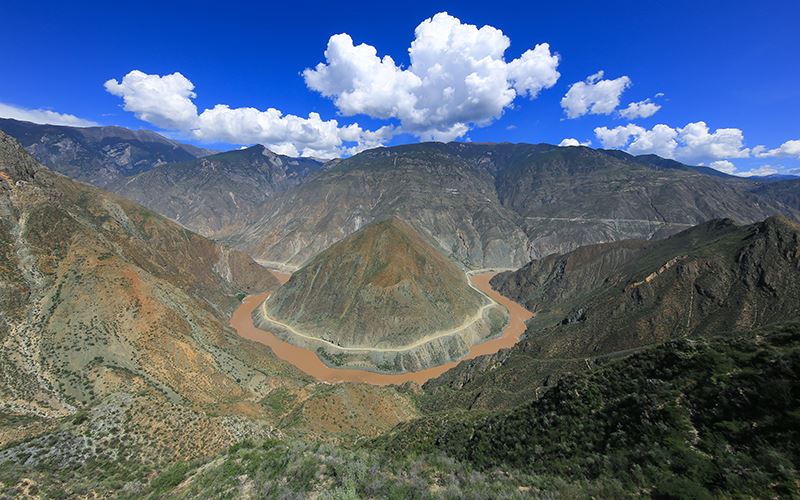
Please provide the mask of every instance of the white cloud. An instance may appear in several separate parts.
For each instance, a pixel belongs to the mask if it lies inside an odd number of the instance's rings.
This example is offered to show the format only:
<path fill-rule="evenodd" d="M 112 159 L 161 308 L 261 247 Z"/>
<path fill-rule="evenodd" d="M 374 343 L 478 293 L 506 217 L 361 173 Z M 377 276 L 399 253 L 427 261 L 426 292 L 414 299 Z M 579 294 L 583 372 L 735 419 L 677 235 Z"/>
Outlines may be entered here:
<path fill-rule="evenodd" d="M 753 150 L 753 155 L 760 158 L 784 156 L 793 156 L 800 157 L 800 140 L 790 140 L 785 142 L 777 148 L 772 149 L 768 149 L 764 146 L 756 146 Z"/>
<path fill-rule="evenodd" d="M 411 65 L 405 70 L 388 55 L 379 58 L 376 47 L 365 44 L 354 45 L 352 38 L 345 33 L 330 37 L 325 54 L 325 61 L 302 72 L 308 87 L 333 100 L 340 113 L 347 116 L 362 114 L 381 119 L 395 118 L 399 120 L 403 131 L 411 133 L 423 139 L 450 140 L 463 136 L 474 126 L 483 126 L 498 118 L 517 96 L 524 95 L 534 99 L 543 89 L 553 87 L 560 75 L 557 70 L 560 56 L 551 52 L 547 42 L 537 45 L 509 63 L 505 61 L 504 54 L 511 42 L 500 30 L 490 26 L 476 27 L 443 12 L 421 22 L 415 30 L 415 38 L 408 49 Z"/>
<path fill-rule="evenodd" d="M 618 112 L 621 117 L 631 120 L 638 118 L 646 118 L 651 116 L 661 109 L 661 105 L 653 102 L 649 98 L 642 101 L 634 102 L 629 103 L 626 107 Z"/>
<path fill-rule="evenodd" d="M 4 103 L 0 103 L 0 118 L 8 118 L 40 124 L 63 125 L 67 126 L 84 127 L 96 126 L 98 123 L 80 118 L 74 115 L 59 113 L 44 109 L 27 109 Z"/>
<path fill-rule="evenodd" d="M 197 108 L 191 100 L 197 96 L 194 92 L 194 84 L 178 72 L 164 76 L 147 74 L 137 70 L 133 70 L 123 77 L 122 82 L 112 79 L 105 82 L 104 86 L 109 93 L 123 98 L 124 109 L 134 113 L 140 119 L 162 128 L 169 129 L 183 130 L 193 127 L 197 116 Z"/>
<path fill-rule="evenodd" d="M 391 137 L 393 129 L 387 126 L 374 131 L 363 130 L 357 123 L 341 127 L 336 120 L 323 120 L 318 113 L 311 113 L 305 118 L 290 114 L 286 115 L 274 108 L 260 110 L 251 107 L 233 108 L 223 104 L 218 104 L 199 113 L 192 100 L 196 97 L 193 83 L 178 72 L 164 76 L 148 74 L 135 70 L 124 76 L 122 81 L 108 80 L 104 86 L 109 92 L 123 98 L 124 109 L 134 113 L 140 119 L 162 128 L 174 130 L 204 142 L 223 142 L 237 144 L 249 144 L 260 143 L 278 153 L 294 156 L 302 155 L 309 156 L 330 157 L 356 153 L 361 150 L 381 145 Z"/>
<path fill-rule="evenodd" d="M 581 142 L 574 138 L 564 138 L 558 145 L 559 147 L 578 146 L 587 146 L 587 147 L 591 145 L 591 141 Z"/>
<path fill-rule="evenodd" d="M 561 100 L 561 106 L 565 111 L 568 118 L 576 118 L 588 114 L 610 114 L 616 109 L 620 102 L 620 97 L 624 90 L 631 85 L 631 80 L 627 75 L 611 80 L 603 80 L 604 73 L 602 70 L 590 76 L 584 81 L 572 84 L 566 94 Z"/>
<path fill-rule="evenodd" d="M 646 154 L 650 153 L 687 162 L 699 162 L 711 160 L 748 157 L 751 151 L 743 146 L 744 138 L 741 130 L 733 128 L 721 128 L 711 132 L 706 123 L 701 121 L 688 124 L 682 128 L 673 128 L 663 124 L 656 125 L 650 130 L 631 124 L 610 129 L 606 127 L 599 127 L 594 130 L 603 147 L 625 149 L 632 154 Z"/>
<path fill-rule="evenodd" d="M 716 160 L 718 161 L 711 162 L 708 166 L 714 169 L 728 174 L 734 174 L 737 170 L 734 164 L 728 160 Z"/>
<path fill-rule="evenodd" d="M 749 171 L 743 172 L 739 172 L 735 174 L 742 177 L 765 176 L 772 175 L 778 173 L 777 169 L 769 165 L 765 165 Z"/>
<path fill-rule="evenodd" d="M 619 126 L 612 129 L 605 127 L 599 127 L 594 129 L 595 134 L 605 148 L 612 148 L 617 149 L 625 147 L 628 143 L 631 137 L 640 135 L 644 133 L 645 129 L 637 125 L 629 124 L 625 126 Z"/>

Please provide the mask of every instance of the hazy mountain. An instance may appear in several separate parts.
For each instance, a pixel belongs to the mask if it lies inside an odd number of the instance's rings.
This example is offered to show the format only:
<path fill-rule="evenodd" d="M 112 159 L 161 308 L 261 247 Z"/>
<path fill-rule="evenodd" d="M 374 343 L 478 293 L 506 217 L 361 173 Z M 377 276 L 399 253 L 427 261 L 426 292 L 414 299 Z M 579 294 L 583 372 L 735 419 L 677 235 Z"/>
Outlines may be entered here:
<path fill-rule="evenodd" d="M 390 371 L 414 370 L 443 363 L 464 355 L 471 344 L 497 333 L 504 322 L 502 309 L 481 312 L 488 299 L 470 287 L 462 270 L 425 241 L 406 222 L 394 217 L 367 226 L 320 253 L 296 273 L 267 300 L 266 306 L 271 317 L 289 324 L 306 334 L 325 340 L 330 343 L 310 341 L 287 332 L 286 337 L 291 342 L 327 351 L 321 359 L 338 364 L 371 364 L 380 369 Z M 436 333 L 454 329 L 466 326 L 450 335 L 424 342 L 409 350 L 364 353 L 340 350 L 335 347 L 395 348 L 413 346 Z M 498 326 L 493 332 L 491 317 Z"/>
<path fill-rule="evenodd" d="M 796 210 L 800 210 L 800 179 L 790 179 L 777 182 L 765 183 L 754 190 L 755 193 L 770 199 L 776 200 Z"/>
<path fill-rule="evenodd" d="M 177 142 L 147 130 L 136 131 L 114 126 L 98 127 L 76 127 L 36 124 L 17 120 L 0 118 L 0 129 L 16 139 L 42 164 L 73 179 L 80 180 L 101 187 L 106 187 L 119 180 L 150 169 L 164 163 L 186 161 L 211 154 L 208 150 Z"/>
<path fill-rule="evenodd" d="M 529 321 L 525 336 L 514 348 L 490 357 L 462 364 L 427 386 L 437 397 L 437 404 L 445 404 L 451 395 L 462 403 L 478 406 L 506 404 L 534 397 L 536 389 L 567 371 L 582 370 L 603 359 L 619 356 L 677 338 L 706 336 L 764 326 L 800 318 L 800 226 L 784 218 L 774 217 L 755 224 L 739 226 L 728 220 L 710 221 L 661 241 L 647 242 L 619 242 L 580 248 L 567 254 L 550 256 L 530 263 L 518 271 L 499 275 L 492 282 L 501 291 L 539 313 Z"/>
<path fill-rule="evenodd" d="M 275 154 L 260 145 L 245 149 L 216 154 L 185 162 L 161 165 L 113 184 L 110 189 L 182 224 L 192 230 L 209 237 L 219 236 L 239 221 L 251 219 L 255 216 L 255 209 L 276 193 L 285 191 L 301 182 L 308 176 L 320 170 L 323 162 L 308 158 L 294 158 Z"/>
<path fill-rule="evenodd" d="M 297 265 L 370 222 L 395 215 L 407 221 L 426 238 L 436 243 L 445 254 L 471 268 L 496 267 L 518 267 L 531 259 L 568 251 L 585 244 L 626 239 L 663 237 L 713 218 L 727 217 L 748 223 L 780 212 L 796 218 L 797 212 L 778 201 L 750 192 L 759 184 L 727 176 L 708 175 L 694 168 L 665 167 L 623 153 L 577 147 L 519 144 L 426 143 L 370 150 L 341 161 L 291 191 L 269 199 L 261 209 L 262 216 L 227 239 L 257 258 Z"/>

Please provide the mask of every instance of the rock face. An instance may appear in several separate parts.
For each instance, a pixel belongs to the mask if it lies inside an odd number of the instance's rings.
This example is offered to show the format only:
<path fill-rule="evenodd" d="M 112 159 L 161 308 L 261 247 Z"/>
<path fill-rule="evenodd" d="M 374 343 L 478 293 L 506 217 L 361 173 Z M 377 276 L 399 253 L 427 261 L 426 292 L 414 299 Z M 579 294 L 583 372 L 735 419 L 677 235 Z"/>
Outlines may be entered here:
<path fill-rule="evenodd" d="M 441 387 L 458 388 L 463 399 L 471 404 L 491 406 L 517 400 L 521 384 L 534 388 L 558 377 L 565 369 L 582 370 L 608 359 L 682 337 L 710 337 L 795 320 L 800 316 L 800 225 L 783 217 L 772 217 L 754 224 L 740 226 L 730 220 L 713 220 L 660 241 L 644 242 L 619 242 L 580 248 L 571 252 L 534 261 L 517 271 L 496 276 L 492 284 L 501 292 L 539 313 L 529 321 L 525 337 L 507 353 L 460 365 L 428 385 L 431 391 Z"/>
<path fill-rule="evenodd" d="M 284 338 L 300 345 L 323 349 L 322 359 L 330 362 L 339 358 L 339 365 L 362 366 L 389 371 L 413 370 L 455 359 L 465 354 L 470 344 L 497 334 L 504 321 L 501 308 L 470 286 L 463 272 L 416 233 L 408 224 L 396 217 L 371 224 L 316 256 L 266 301 L 265 307 L 270 318 L 289 325 L 301 334 L 285 331 Z"/>
<path fill-rule="evenodd" d="M 176 429 L 176 415 L 195 415 L 191 424 L 185 422 L 186 438 L 202 427 L 215 441 L 233 431 L 259 428 L 234 418 L 224 421 L 202 417 L 201 406 L 244 402 L 261 398 L 247 386 L 257 375 L 245 360 L 252 355 L 252 345 L 245 350 L 237 338 L 225 332 L 224 320 L 238 303 L 237 293 L 275 289 L 278 283 L 273 275 L 239 251 L 225 248 L 131 202 L 53 173 L 38 163 L 15 141 L 0 131 L 0 375 L 0 409 L 18 419 L 57 419 L 100 403 L 134 413 L 144 429 L 153 420 L 165 432 Z M 158 451 L 177 452 L 183 438 L 163 438 Z M 10 436 L 5 427 L 1 439 L 4 445 Z M 147 406 L 149 414 L 135 412 Z M 132 445 L 138 439 L 129 434 Z"/>
<path fill-rule="evenodd" d="M 16 139 L 37 160 L 51 169 L 72 178 L 105 188 L 115 182 L 165 163 L 185 161 L 210 154 L 210 151 L 177 142 L 150 131 L 143 130 L 135 131 L 119 127 L 77 127 L 44 125 L 10 119 L 0 119 L 0 129 Z"/>
<path fill-rule="evenodd" d="M 227 152 L 179 163 L 162 165 L 115 183 L 110 189 L 182 224 L 192 230 L 208 237 L 220 237 L 237 224 L 253 218 L 257 208 L 276 193 L 283 192 L 300 183 L 308 176 L 320 170 L 323 162 L 309 158 L 294 158 L 273 153 L 260 144 L 246 149 Z"/>
<path fill-rule="evenodd" d="M 516 267 L 553 253 L 564 253 L 583 245 L 627 239 L 648 239 L 664 237 L 713 218 L 731 217 L 746 223 L 782 213 L 796 219 L 799 213 L 780 201 L 751 192 L 760 183 L 727 176 L 711 175 L 704 169 L 646 157 L 641 159 L 618 151 L 593 150 L 588 148 L 522 144 L 427 143 L 369 150 L 339 162 L 293 190 L 269 199 L 261 209 L 262 216 L 228 238 L 228 242 L 259 258 L 300 265 L 319 252 L 367 224 L 394 215 L 401 217 L 445 254 L 468 268 Z"/>
<path fill-rule="evenodd" d="M 787 179 L 787 180 L 765 183 L 755 190 L 756 193 L 767 198 L 777 200 L 790 207 L 800 211 L 800 179 Z"/>

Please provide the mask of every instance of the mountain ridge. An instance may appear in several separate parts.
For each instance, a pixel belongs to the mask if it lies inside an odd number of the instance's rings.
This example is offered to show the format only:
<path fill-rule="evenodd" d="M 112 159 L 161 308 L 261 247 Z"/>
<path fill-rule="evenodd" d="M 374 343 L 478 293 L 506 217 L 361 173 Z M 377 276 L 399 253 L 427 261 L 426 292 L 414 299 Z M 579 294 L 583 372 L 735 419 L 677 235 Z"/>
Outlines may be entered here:
<path fill-rule="evenodd" d="M 400 216 L 449 256 L 468 269 L 519 267 L 531 259 L 567 251 L 586 244 L 635 238 L 657 239 L 713 218 L 728 217 L 750 222 L 780 213 L 798 219 L 797 209 L 753 191 L 761 184 L 743 179 L 707 175 L 692 168 L 663 168 L 620 152 L 607 152 L 582 147 L 518 144 L 481 145 L 465 143 L 425 143 L 401 146 L 374 148 L 338 162 L 289 192 L 269 199 L 260 209 L 262 216 L 235 229 L 223 240 L 257 258 L 298 266 L 315 254 L 368 223 L 393 215 Z"/>

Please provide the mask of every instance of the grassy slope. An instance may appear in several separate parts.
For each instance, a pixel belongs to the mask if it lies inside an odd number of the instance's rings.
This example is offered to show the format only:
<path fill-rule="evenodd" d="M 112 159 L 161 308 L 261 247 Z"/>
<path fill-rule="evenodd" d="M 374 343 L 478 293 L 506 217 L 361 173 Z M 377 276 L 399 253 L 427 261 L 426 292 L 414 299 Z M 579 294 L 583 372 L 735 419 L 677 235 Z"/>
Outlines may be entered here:
<path fill-rule="evenodd" d="M 590 373 L 565 378 L 535 402 L 504 411 L 442 414 L 403 424 L 388 435 L 360 446 L 339 446 L 287 439 L 242 443 L 211 459 L 176 464 L 151 479 L 118 474 L 116 463 L 96 464 L 89 476 L 86 470 L 61 471 L 27 470 L 9 466 L 0 469 L 0 479 L 18 493 L 34 480 L 39 491 L 55 493 L 68 473 L 72 492 L 103 491 L 105 477 L 127 487 L 121 494 L 156 497 L 208 497 L 320 495 L 329 498 L 371 498 L 525 496 L 533 494 L 570 498 L 646 495 L 662 498 L 709 498 L 713 496 L 798 496 L 800 428 L 800 323 L 794 322 L 723 339 L 679 340 L 606 365 Z"/>

